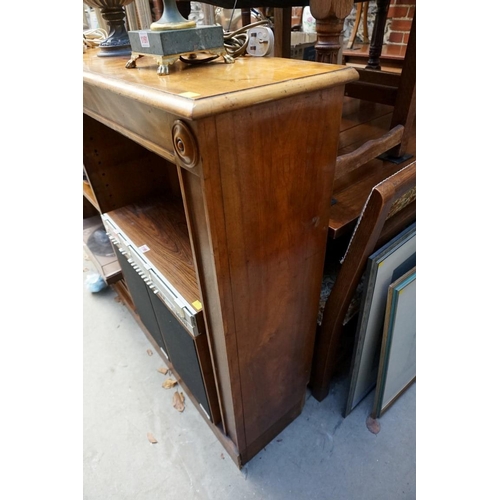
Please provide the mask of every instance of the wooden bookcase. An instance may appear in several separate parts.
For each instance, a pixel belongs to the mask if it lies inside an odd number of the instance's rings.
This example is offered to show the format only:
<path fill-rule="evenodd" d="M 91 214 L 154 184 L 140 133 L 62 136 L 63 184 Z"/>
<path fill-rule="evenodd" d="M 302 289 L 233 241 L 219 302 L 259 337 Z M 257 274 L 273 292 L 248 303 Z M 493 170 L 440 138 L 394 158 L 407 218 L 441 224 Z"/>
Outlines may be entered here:
<path fill-rule="evenodd" d="M 355 70 L 346 67 L 280 58 L 238 58 L 233 65 L 216 62 L 190 67 L 178 61 L 169 76 L 157 76 L 154 59 L 142 58 L 135 69 L 126 69 L 123 59 L 99 58 L 91 51 L 84 54 L 83 119 L 83 160 L 95 202 L 115 245 L 125 275 L 117 286 L 155 348 L 174 371 L 188 396 L 239 467 L 247 462 L 301 413 L 310 373 L 341 112 L 345 84 L 358 78 Z M 167 297 L 172 289 L 179 297 Z M 158 277 L 168 284 L 163 289 Z"/>

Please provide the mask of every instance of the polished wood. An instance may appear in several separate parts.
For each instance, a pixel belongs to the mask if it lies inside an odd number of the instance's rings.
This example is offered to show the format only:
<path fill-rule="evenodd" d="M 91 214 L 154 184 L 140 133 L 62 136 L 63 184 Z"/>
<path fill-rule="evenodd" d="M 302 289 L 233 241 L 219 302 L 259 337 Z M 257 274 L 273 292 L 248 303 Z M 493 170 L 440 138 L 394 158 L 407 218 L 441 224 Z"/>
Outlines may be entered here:
<path fill-rule="evenodd" d="M 241 11 L 241 18 L 242 26 L 246 26 L 250 24 L 251 22 L 251 9 L 249 8 L 242 8 Z"/>
<path fill-rule="evenodd" d="M 332 195 L 335 201 L 330 210 L 329 231 L 329 237 L 337 239 L 353 230 L 362 211 L 368 195 L 372 187 L 400 169 L 402 166 L 391 162 L 374 159 L 365 164 L 357 170 L 348 174 L 341 178 L 343 187 L 334 188 Z"/>
<path fill-rule="evenodd" d="M 376 0 L 377 8 L 370 44 L 369 57 L 367 64 L 367 69 L 381 70 L 380 61 L 380 55 L 382 50 L 385 27 L 387 21 L 387 17 L 390 1 L 391 0 Z"/>
<path fill-rule="evenodd" d="M 284 8 L 274 8 L 274 16 L 275 30 L 274 32 L 275 42 L 274 53 L 276 57 L 291 58 L 291 41 L 292 19 L 292 7 L 286 7 Z M 280 29 L 276 29 L 277 25 Z"/>
<path fill-rule="evenodd" d="M 392 144 L 398 143 L 405 132 L 405 127 L 396 125 L 390 132 L 386 132 L 393 120 L 393 107 L 376 103 L 345 97 L 339 142 L 339 151 L 332 195 L 333 203 L 330 210 L 329 231 L 331 246 L 338 264 L 338 260 L 345 251 L 350 236 L 359 223 L 376 230 L 374 219 L 362 222 L 366 212 L 366 202 L 373 189 L 395 174 L 391 179 L 398 179 L 400 170 L 413 163 L 416 153 L 416 138 L 414 121 L 408 132 L 410 139 L 406 148 L 414 156 L 399 164 L 381 159 L 377 156 L 390 148 Z M 322 401 L 328 393 L 329 385 L 333 374 L 342 367 L 342 354 L 348 358 L 349 352 L 345 345 L 353 347 L 350 337 L 354 334 L 349 324 L 343 325 L 345 314 L 359 279 L 354 270 L 359 271 L 358 265 L 362 267 L 365 255 L 356 250 L 358 243 L 353 246 L 351 241 L 349 262 L 349 266 L 344 270 L 345 261 L 341 267 L 343 273 L 340 282 L 338 276 L 331 295 L 326 304 L 322 323 L 318 329 L 310 387 L 315 398 Z M 414 201 L 385 221 L 378 234 L 375 248 L 379 248 L 416 219 L 416 202 Z"/>
<path fill-rule="evenodd" d="M 90 50 L 83 55 L 84 76 L 84 112 L 103 121 L 102 114 L 113 116 L 108 125 L 112 128 L 119 127 L 122 134 L 134 133 L 133 139 L 149 146 L 150 139 L 139 132 L 133 122 L 139 120 L 141 126 L 157 118 L 148 116 L 155 110 L 164 111 L 160 119 L 167 119 L 165 112 L 190 120 L 199 119 L 228 111 L 245 108 L 259 103 L 283 99 L 306 92 L 313 92 L 330 86 L 343 85 L 358 79 L 357 71 L 350 67 L 315 64 L 311 67 L 306 61 L 277 58 L 244 57 L 236 59 L 234 64 L 226 64 L 222 61 L 214 61 L 205 65 L 188 65 L 178 61 L 173 67 L 169 75 L 158 77 L 154 63 L 146 58 L 140 59 L 135 69 L 125 69 L 123 60 L 95 58 L 95 50 Z M 127 98 L 130 109 L 128 115 L 113 113 L 115 99 Z M 104 98 L 113 99 L 111 103 L 102 102 Z M 171 152 L 173 146 L 165 144 Z M 120 124 L 126 122 L 126 128 Z"/>
<path fill-rule="evenodd" d="M 367 141 L 380 138 L 388 130 L 392 114 L 382 116 L 369 122 L 360 124 L 359 126 L 350 128 L 341 134 L 339 142 L 339 156 L 352 152 L 363 145 Z M 346 176 L 341 177 L 340 175 L 341 169 L 338 173 L 336 170 L 335 178 L 334 189 L 338 189 Z M 352 183 L 352 179 L 348 181 Z"/>
<path fill-rule="evenodd" d="M 336 176 L 340 177 L 348 173 L 366 163 L 366 158 L 369 157 L 373 158 L 387 151 L 400 143 L 404 130 L 404 126 L 398 125 L 385 134 L 381 138 L 367 141 L 354 151 L 338 157 L 336 169 Z"/>
<path fill-rule="evenodd" d="M 398 85 L 387 85 L 371 82 L 373 81 L 364 81 L 370 78 L 365 78 L 361 81 L 361 75 L 367 74 L 361 69 L 359 70 L 360 76 L 359 84 L 355 85 L 350 85 L 346 90 L 345 95 L 349 97 L 356 98 L 393 106 L 397 98 L 398 92 Z M 376 79 L 381 80 L 379 73 Z M 385 74 L 393 76 L 390 72 Z"/>
<path fill-rule="evenodd" d="M 97 200 L 94 194 L 91 186 L 88 182 L 84 181 L 83 182 L 83 194 L 86 200 L 93 206 L 95 210 L 99 211 L 99 207 L 97 201 Z"/>
<path fill-rule="evenodd" d="M 148 195 L 170 193 L 174 195 L 179 192 L 179 186 L 174 165 L 170 164 L 164 159 L 125 137 L 107 126 L 84 113 L 83 118 L 83 138 L 85 146 L 83 153 L 83 160 L 89 182 L 100 212 L 104 213 L 121 207 L 134 202 Z M 123 114 L 123 109 L 116 112 Z M 168 155 L 173 159 L 173 154 Z M 141 164 L 141 169 L 136 167 Z M 105 111 L 106 107 L 100 108 Z"/>
<path fill-rule="evenodd" d="M 381 71 L 395 73 L 401 73 L 401 71 L 407 48 L 407 45 L 390 45 L 384 44 L 379 57 Z M 355 43 L 352 49 L 345 47 L 342 52 L 342 59 L 344 64 L 355 67 L 357 69 L 366 69 L 367 62 L 369 58 L 369 44 Z"/>
<path fill-rule="evenodd" d="M 99 214 L 99 212 L 95 205 L 89 201 L 88 197 L 84 194 L 83 199 L 83 219 L 89 218 Z M 88 184 L 84 182 L 84 190 L 86 185 L 88 186 Z"/>
<path fill-rule="evenodd" d="M 374 35 L 370 45 L 370 57 L 365 71 L 360 71 L 360 80 L 346 86 L 346 95 L 357 98 L 387 104 L 395 106 L 390 129 L 402 124 L 404 131 L 400 143 L 386 152 L 387 156 L 394 159 L 402 159 L 408 152 L 409 142 L 411 138 L 411 132 L 416 116 L 416 14 L 414 14 L 408 42 L 405 50 L 402 68 L 398 76 L 379 71 L 380 67 L 379 57 L 382 50 L 383 29 L 387 16 L 388 0 L 379 0 L 377 3 L 379 11 L 374 29 Z"/>
<path fill-rule="evenodd" d="M 340 54 L 342 46 L 344 20 L 352 10 L 353 6 L 353 0 L 310 0 L 310 10 L 316 21 L 317 42 L 315 46 L 316 52 L 316 61 L 334 64 L 340 63 Z"/>
<path fill-rule="evenodd" d="M 389 117 L 386 125 L 376 126 L 382 136 L 389 128 L 393 111 L 393 107 L 391 106 L 358 99 L 351 98 L 344 96 L 340 132 L 339 155 L 344 154 L 343 148 L 347 147 L 350 142 L 371 139 L 360 129 L 365 126 L 371 126 L 385 117 Z"/>
<path fill-rule="evenodd" d="M 367 43 L 369 42 L 368 21 L 368 15 L 369 1 L 364 1 L 363 3 L 362 1 L 363 17 L 363 43 Z"/>
<path fill-rule="evenodd" d="M 416 162 L 414 161 L 396 172 L 385 180 L 373 186 L 367 199 L 357 226 L 350 241 L 333 288 L 325 306 L 322 323 L 317 332 L 312 373 L 310 384 L 312 394 L 318 401 L 322 401 L 327 396 L 337 360 L 344 319 L 351 300 L 364 270 L 368 258 L 380 245 L 379 240 L 386 224 L 388 214 L 394 202 L 416 186 Z M 413 211 L 410 215 L 398 220 L 400 226 L 391 225 L 392 234 L 400 231 L 415 219 L 415 205 L 412 204 Z"/>
<path fill-rule="evenodd" d="M 390 126 L 391 130 L 398 125 L 403 125 L 404 131 L 399 143 L 386 152 L 388 156 L 398 160 L 405 157 L 410 139 L 410 131 L 416 115 L 416 15 L 414 15 L 410 35 L 404 56 L 403 67 L 396 80 L 393 74 L 380 75 L 380 56 L 382 51 L 384 31 L 390 0 L 377 0 L 377 11 L 375 23 L 370 43 L 369 56 L 365 71 L 361 75 L 359 81 L 346 85 L 346 95 L 352 97 L 395 106 L 393 120 Z M 341 35 L 345 18 L 351 11 L 356 0 L 311 0 L 311 12 L 317 20 L 318 40 L 316 46 L 318 61 L 338 63 L 338 55 L 341 48 Z"/>
<path fill-rule="evenodd" d="M 351 49 L 354 45 L 357 34 L 362 17 L 363 19 L 363 42 L 366 43 L 368 42 L 368 25 L 367 20 L 368 8 L 369 2 L 365 1 L 356 5 L 356 12 L 355 21 L 347 44 L 347 48 Z"/>
<path fill-rule="evenodd" d="M 179 62 L 168 76 L 159 78 L 153 65 L 145 60 L 134 70 L 125 69 L 122 61 L 100 61 L 88 54 L 84 55 L 84 124 L 94 132 L 84 134 L 91 174 L 100 187 L 94 190 L 101 209 L 110 186 L 103 186 L 102 173 L 118 171 L 119 163 L 129 160 L 151 190 L 161 188 L 160 199 L 170 200 L 177 185 L 180 189 L 198 290 L 200 294 L 221 419 L 220 430 L 237 452 L 233 457 L 238 466 L 245 464 L 301 412 L 310 375 L 318 302 L 328 229 L 331 186 L 333 182 L 345 84 L 358 78 L 354 68 L 281 58 L 238 58 L 234 64 L 212 63 L 202 66 L 184 66 Z M 159 165 L 168 170 L 172 160 L 176 163 L 178 185 L 169 173 L 160 181 L 147 181 L 150 176 L 141 166 L 141 157 L 127 141 L 158 158 Z M 154 199 L 145 192 L 134 198 L 134 183 L 113 175 L 113 184 L 127 184 L 115 189 L 123 205 L 107 202 L 114 211 Z M 103 132 L 99 161 L 91 156 L 97 121 L 112 132 Z M 154 219 L 140 224 L 153 231 L 153 239 L 171 230 L 166 221 Z"/>
<path fill-rule="evenodd" d="M 241 391 L 247 448 L 259 439 L 262 430 L 272 426 L 277 415 L 282 415 L 302 399 L 309 374 L 314 334 L 310 319 L 316 313 L 321 279 L 316 270 L 322 267 L 331 188 L 325 184 L 327 178 L 332 179 L 334 164 L 329 160 L 325 136 L 332 137 L 335 151 L 339 117 L 333 110 L 341 106 L 343 92 L 334 89 L 292 102 L 270 102 L 255 109 L 243 129 L 249 144 L 259 145 L 256 152 L 236 141 L 248 112 L 240 111 L 219 116 L 217 129 L 230 140 L 219 153 L 221 183 L 225 218 L 224 238 L 230 251 L 228 256 L 239 365 L 239 373 L 234 373 L 232 379 L 239 382 L 232 391 Z M 319 117 L 323 134 L 314 125 L 312 116 Z M 332 104 L 331 115 L 322 111 L 328 101 Z M 249 169 L 241 169 L 241 164 L 254 165 Z M 266 363 L 255 363 L 259 359 Z M 267 385 L 265 393 L 260 392 Z"/>
<path fill-rule="evenodd" d="M 316 61 L 332 63 L 339 63 L 341 51 L 343 47 L 343 28 L 345 19 L 351 12 L 355 3 L 361 4 L 363 0 L 310 0 L 310 7 L 312 15 L 316 18 L 316 29 L 318 36 L 317 42 L 315 46 L 316 50 Z M 384 29 L 387 18 L 387 14 L 390 0 L 377 0 L 377 11 L 372 36 L 370 42 L 370 50 L 369 59 L 367 67 L 371 69 L 380 69 L 379 59 L 382 48 Z"/>
<path fill-rule="evenodd" d="M 383 71 L 373 71 L 360 68 L 356 68 L 359 75 L 359 80 L 355 83 L 346 85 L 345 95 L 351 97 L 368 101 L 394 106 L 396 102 L 399 86 L 401 82 L 401 77 L 400 73 L 394 73 Z"/>
<path fill-rule="evenodd" d="M 380 152 L 390 147 L 401 134 L 401 126 L 397 127 L 392 132 L 386 133 L 392 120 L 392 114 L 391 107 L 349 98 L 345 98 L 341 131 L 339 139 L 339 153 L 333 187 L 332 196 L 334 203 L 330 208 L 329 231 L 329 237 L 336 240 L 353 230 L 372 187 L 411 162 L 416 156 L 416 138 L 415 123 L 409 130 L 409 140 L 407 150 L 412 156 L 400 164 L 378 158 Z"/>
<path fill-rule="evenodd" d="M 414 15 L 410 32 L 407 51 L 403 65 L 400 84 L 394 106 L 394 112 L 391 124 L 391 128 L 399 125 L 404 125 L 406 132 L 402 138 L 400 144 L 392 149 L 388 152 L 390 156 L 398 158 L 404 155 L 408 150 L 411 137 L 409 132 L 415 121 L 416 117 L 416 14 Z"/>
<path fill-rule="evenodd" d="M 129 238 L 139 247 L 146 244 L 149 249 L 145 254 L 148 259 L 171 283 L 175 288 L 190 304 L 201 300 L 196 276 L 186 220 L 181 199 L 161 197 L 149 197 L 140 203 L 133 203 L 117 209 L 107 212 L 112 219 Z"/>
<path fill-rule="evenodd" d="M 355 20 L 347 45 L 348 48 L 352 48 L 354 44 L 355 38 L 356 38 L 363 11 L 362 8 L 362 4 L 358 4 L 356 7 L 356 13 Z"/>

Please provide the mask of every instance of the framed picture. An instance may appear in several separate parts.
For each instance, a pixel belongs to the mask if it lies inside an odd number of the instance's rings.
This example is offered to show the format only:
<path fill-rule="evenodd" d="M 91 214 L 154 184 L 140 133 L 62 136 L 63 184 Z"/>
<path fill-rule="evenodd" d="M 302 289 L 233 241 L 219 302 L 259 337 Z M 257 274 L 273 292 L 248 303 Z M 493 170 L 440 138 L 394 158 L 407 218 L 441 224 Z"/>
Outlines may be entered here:
<path fill-rule="evenodd" d="M 349 377 L 349 388 L 344 417 L 348 415 L 374 387 L 377 380 L 385 312 L 389 285 L 416 266 L 416 223 L 414 223 L 374 253 L 368 258 L 367 267 L 365 273 L 365 284 L 362 296 Z"/>
<path fill-rule="evenodd" d="M 379 418 L 416 379 L 416 267 L 390 285 L 386 309 L 378 375 L 372 414 L 372 418 Z"/>

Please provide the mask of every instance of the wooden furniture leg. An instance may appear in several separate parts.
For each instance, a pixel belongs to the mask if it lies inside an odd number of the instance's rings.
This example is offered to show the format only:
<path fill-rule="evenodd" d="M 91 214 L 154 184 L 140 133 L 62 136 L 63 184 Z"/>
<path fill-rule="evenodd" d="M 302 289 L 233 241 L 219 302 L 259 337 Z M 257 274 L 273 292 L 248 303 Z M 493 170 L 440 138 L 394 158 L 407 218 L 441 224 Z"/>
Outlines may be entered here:
<path fill-rule="evenodd" d="M 274 16 L 275 32 L 274 30 L 275 42 L 274 55 L 276 57 L 291 58 L 291 33 L 292 11 L 292 7 L 287 7 L 283 8 L 274 8 Z"/>
<path fill-rule="evenodd" d="M 350 36 L 347 46 L 350 50 L 353 47 L 359 27 L 360 22 L 363 17 L 363 43 L 369 43 L 368 30 L 368 24 L 367 19 L 369 2 L 367 1 L 365 2 L 358 2 L 356 6 L 356 16 L 354 24 Z"/>
<path fill-rule="evenodd" d="M 241 10 L 241 14 L 242 26 L 245 26 L 251 23 L 251 9 L 249 8 L 242 8 Z"/>
<path fill-rule="evenodd" d="M 416 13 L 413 20 L 408 42 L 399 85 L 398 92 L 394 106 L 394 110 L 391 125 L 391 129 L 398 125 L 404 125 L 404 132 L 400 144 L 387 152 L 384 156 L 388 161 L 401 162 L 408 159 L 407 151 L 409 136 L 414 121 L 416 116 Z"/>
<path fill-rule="evenodd" d="M 359 3 L 356 6 L 356 15 L 355 20 L 350 36 L 347 46 L 350 50 L 353 47 L 361 19 L 364 3 L 363 5 Z M 366 16 L 365 19 L 366 21 Z"/>
<path fill-rule="evenodd" d="M 363 43 L 367 43 L 369 42 L 368 29 L 368 12 L 369 2 L 367 1 L 363 3 Z"/>
<path fill-rule="evenodd" d="M 311 0 L 310 5 L 311 13 L 316 20 L 317 42 L 315 46 L 316 52 L 316 61 L 321 62 L 335 64 L 341 64 L 340 57 L 342 45 L 342 35 L 345 18 L 349 15 L 353 6 L 353 0 Z"/>
<path fill-rule="evenodd" d="M 369 57 L 366 69 L 381 70 L 380 61 L 380 57 L 382 50 L 384 33 L 386 24 L 390 0 L 377 0 L 377 11 L 370 44 Z"/>

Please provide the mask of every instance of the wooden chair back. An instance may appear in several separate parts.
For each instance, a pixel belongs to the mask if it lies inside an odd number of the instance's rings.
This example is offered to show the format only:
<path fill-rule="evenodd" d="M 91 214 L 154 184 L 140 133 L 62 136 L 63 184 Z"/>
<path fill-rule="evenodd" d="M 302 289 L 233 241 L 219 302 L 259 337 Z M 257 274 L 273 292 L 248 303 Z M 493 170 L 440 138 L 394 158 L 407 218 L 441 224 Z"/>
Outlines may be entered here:
<path fill-rule="evenodd" d="M 416 116 L 416 13 L 413 19 L 401 73 L 393 73 L 367 67 L 363 69 L 358 68 L 359 80 L 346 85 L 345 92 L 346 96 L 393 106 L 394 108 L 389 136 L 393 144 L 384 152 L 388 159 L 395 161 L 402 161 L 408 157 L 407 148 L 412 126 Z M 387 141 L 388 137 L 383 138 Z"/>
<path fill-rule="evenodd" d="M 355 228 L 343 259 L 331 293 L 326 303 L 321 324 L 318 328 L 313 359 L 312 372 L 309 385 L 316 400 L 321 401 L 327 396 L 337 360 L 344 319 L 356 289 L 365 269 L 368 258 L 371 254 L 409 225 L 416 220 L 416 160 L 401 169 L 372 188 Z"/>

